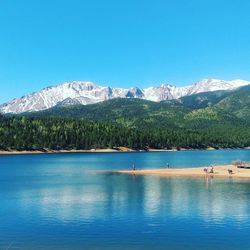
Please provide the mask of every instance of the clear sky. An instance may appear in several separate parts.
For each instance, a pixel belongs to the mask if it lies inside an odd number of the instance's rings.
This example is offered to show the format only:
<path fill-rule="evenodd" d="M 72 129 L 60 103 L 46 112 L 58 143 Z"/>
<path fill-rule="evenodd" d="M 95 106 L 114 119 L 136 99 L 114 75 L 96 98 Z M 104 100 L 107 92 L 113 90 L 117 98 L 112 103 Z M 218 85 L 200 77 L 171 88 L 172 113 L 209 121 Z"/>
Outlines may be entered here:
<path fill-rule="evenodd" d="M 107 85 L 121 87 L 127 87 L 131 86 L 146 87 L 164 82 L 186 85 L 204 78 L 241 79 L 250 80 L 250 0 L 99 0 L 0 0 L 0 103 L 42 88 L 69 80 L 89 80 L 101 85 Z"/>

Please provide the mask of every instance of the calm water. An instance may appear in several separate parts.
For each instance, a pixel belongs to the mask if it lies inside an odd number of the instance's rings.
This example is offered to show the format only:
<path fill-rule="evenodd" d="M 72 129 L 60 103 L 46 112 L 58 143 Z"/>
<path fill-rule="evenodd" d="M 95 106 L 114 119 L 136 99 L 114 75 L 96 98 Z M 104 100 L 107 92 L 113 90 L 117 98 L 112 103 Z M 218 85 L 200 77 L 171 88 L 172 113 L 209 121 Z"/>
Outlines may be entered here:
<path fill-rule="evenodd" d="M 242 180 L 224 179 L 212 179 L 166 178 L 154 176 L 131 176 L 107 173 L 99 170 L 125 169 L 135 163 L 137 167 L 150 168 L 164 167 L 168 163 L 173 167 L 185 167 L 227 163 L 237 159 L 250 160 L 250 150 L 228 150 L 226 151 L 206 151 L 151 153 L 72 154 L 46 155 L 0 156 L 0 249 L 21 249 L 30 250 L 51 249 L 62 250 L 77 249 L 166 249 L 175 250 L 190 249 L 194 250 L 207 249 L 250 249 L 249 235 L 250 229 L 250 182 Z"/>

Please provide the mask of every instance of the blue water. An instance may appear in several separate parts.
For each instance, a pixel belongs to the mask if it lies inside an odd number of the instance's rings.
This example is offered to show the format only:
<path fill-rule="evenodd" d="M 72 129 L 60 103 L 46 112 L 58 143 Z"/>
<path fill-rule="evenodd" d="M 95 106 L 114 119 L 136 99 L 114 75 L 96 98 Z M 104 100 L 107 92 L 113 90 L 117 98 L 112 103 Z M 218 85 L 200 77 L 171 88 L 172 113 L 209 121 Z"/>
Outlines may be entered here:
<path fill-rule="evenodd" d="M 250 182 L 246 180 L 227 179 L 181 178 L 172 178 L 153 176 L 133 176 L 109 173 L 101 170 L 128 169 L 134 162 L 138 168 L 152 168 L 165 167 L 167 162 L 172 167 L 185 167 L 227 163 L 237 159 L 250 161 L 250 150 L 223 150 L 219 151 L 197 151 L 154 153 L 113 153 L 107 154 L 97 153 L 45 155 L 36 155 L 0 156 L 0 249 L 22 249 L 29 250 L 52 249 L 61 250 L 77 249 L 168 249 L 172 250 L 193 249 L 250 249 L 249 235 L 250 229 Z"/>

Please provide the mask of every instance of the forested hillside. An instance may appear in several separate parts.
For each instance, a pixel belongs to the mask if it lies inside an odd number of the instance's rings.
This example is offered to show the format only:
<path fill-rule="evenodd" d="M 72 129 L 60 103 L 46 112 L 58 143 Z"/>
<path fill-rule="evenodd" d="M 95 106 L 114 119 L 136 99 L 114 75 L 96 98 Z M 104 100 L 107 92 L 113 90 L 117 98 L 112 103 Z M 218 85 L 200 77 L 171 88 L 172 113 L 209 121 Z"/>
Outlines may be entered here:
<path fill-rule="evenodd" d="M 220 148 L 235 147 L 245 147 L 250 145 L 250 126 L 221 126 L 219 125 L 204 129 L 170 128 L 161 128 L 157 127 L 151 128 L 142 128 L 132 127 L 115 123 L 105 123 L 93 122 L 80 119 L 46 118 L 40 118 L 10 117 L 1 117 L 0 122 L 0 150 L 33 150 L 52 149 L 56 150 L 63 149 L 81 149 L 104 148 L 110 148 L 123 146 L 135 149 L 141 149 L 154 148 L 158 149 L 183 148 L 193 148 L 200 149 L 210 147 Z"/>

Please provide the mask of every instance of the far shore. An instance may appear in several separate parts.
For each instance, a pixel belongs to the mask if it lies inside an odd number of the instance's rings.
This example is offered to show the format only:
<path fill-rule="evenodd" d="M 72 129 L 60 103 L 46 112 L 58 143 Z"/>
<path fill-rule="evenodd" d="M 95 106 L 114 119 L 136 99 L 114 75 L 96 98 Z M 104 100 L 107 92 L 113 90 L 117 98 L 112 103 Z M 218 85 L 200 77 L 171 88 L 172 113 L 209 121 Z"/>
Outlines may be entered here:
<path fill-rule="evenodd" d="M 185 148 L 175 149 L 177 148 L 169 149 L 156 149 L 150 148 L 146 150 L 135 150 L 125 147 L 119 147 L 111 149 L 109 148 L 103 149 L 99 149 L 79 150 L 72 149 L 70 150 L 52 150 L 48 149 L 38 150 L 25 150 L 21 151 L 13 150 L 0 150 L 0 155 L 8 155 L 37 154 L 50 154 L 71 153 L 116 153 L 139 152 L 167 152 L 188 151 L 193 151 L 208 150 L 206 151 L 215 150 L 220 150 L 211 147 L 203 149 L 195 149 Z M 227 149 L 229 150 L 236 149 L 250 149 L 250 147 L 246 147 L 244 148 L 220 148 L 225 150 Z"/>
<path fill-rule="evenodd" d="M 250 178 L 250 169 L 246 169 L 238 168 L 234 165 L 217 165 L 219 166 L 214 166 L 213 171 L 215 173 L 209 173 L 211 169 L 211 167 L 207 167 L 187 168 L 173 168 L 155 169 L 151 169 L 131 170 L 127 170 L 115 171 L 115 173 L 133 175 L 141 175 L 169 177 L 220 177 L 241 178 Z M 204 170 L 205 168 L 209 169 L 207 174 Z M 232 173 L 229 173 L 228 169 L 232 171 Z"/>
<path fill-rule="evenodd" d="M 79 150 L 74 150 L 76 149 L 68 150 L 52 150 L 48 149 L 38 150 L 25 150 L 21 151 L 13 150 L 0 150 L 0 155 L 6 155 L 25 154 L 51 154 L 70 153 L 109 153 L 134 152 L 173 152 L 178 150 L 176 149 L 171 149 L 167 150 L 161 149 L 157 149 L 139 150 L 135 150 L 125 147 L 119 147 L 117 148 L 110 149 L 110 148 L 103 149 L 99 149 Z"/>

